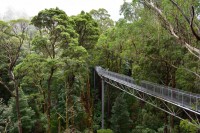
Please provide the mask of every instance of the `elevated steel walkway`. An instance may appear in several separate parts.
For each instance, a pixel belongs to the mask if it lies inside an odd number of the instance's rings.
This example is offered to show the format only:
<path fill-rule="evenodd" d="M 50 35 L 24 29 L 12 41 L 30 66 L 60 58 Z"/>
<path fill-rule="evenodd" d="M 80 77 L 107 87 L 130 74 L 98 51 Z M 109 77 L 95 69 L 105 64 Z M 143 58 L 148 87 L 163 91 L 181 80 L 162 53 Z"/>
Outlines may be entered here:
<path fill-rule="evenodd" d="M 141 81 L 138 83 L 131 77 L 106 70 L 98 66 L 95 69 L 98 74 L 102 79 L 102 96 L 104 99 L 104 82 L 105 82 L 129 94 L 151 105 L 180 119 L 187 119 L 193 124 L 199 128 L 200 126 L 199 120 L 200 110 L 200 95 L 170 87 L 157 84 L 146 81 Z M 104 102 L 102 99 L 102 112 L 104 118 Z M 102 122 L 103 126 L 104 122 Z M 103 118 L 102 121 L 104 121 Z M 185 115 L 182 114 L 184 113 Z"/>

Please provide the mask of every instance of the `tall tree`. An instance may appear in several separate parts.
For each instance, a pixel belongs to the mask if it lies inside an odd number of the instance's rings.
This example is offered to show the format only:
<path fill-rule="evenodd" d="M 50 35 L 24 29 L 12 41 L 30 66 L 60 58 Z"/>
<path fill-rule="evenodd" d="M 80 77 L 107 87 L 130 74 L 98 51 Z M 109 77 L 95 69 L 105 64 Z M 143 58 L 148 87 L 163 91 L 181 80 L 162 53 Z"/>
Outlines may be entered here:
<path fill-rule="evenodd" d="M 27 98 L 24 94 L 22 90 L 19 90 L 19 94 L 20 98 L 19 97 L 20 110 L 22 125 L 22 131 L 28 133 L 30 133 L 35 123 L 35 121 L 34 117 L 35 113 L 32 109 L 33 108 L 29 107 L 28 103 L 28 99 Z M 13 98 L 11 98 L 9 102 L 9 112 L 10 110 L 9 114 L 11 121 L 10 125 L 9 123 L 9 128 L 11 133 L 15 133 L 19 132 L 17 130 L 17 116 L 15 112 L 16 112 L 15 110 L 16 106 L 15 99 Z"/>
<path fill-rule="evenodd" d="M 114 26 L 114 22 L 110 17 L 110 15 L 107 10 L 103 8 L 99 8 L 98 10 L 94 10 L 94 9 L 89 12 L 93 18 L 97 22 L 100 29 L 100 33 L 102 34 L 104 32 L 108 29 Z"/>
<path fill-rule="evenodd" d="M 111 122 L 112 130 L 117 133 L 129 133 L 130 131 L 131 126 L 132 122 L 132 120 L 130 119 L 128 110 L 126 101 L 123 96 L 124 95 L 121 95 L 117 97 L 114 104 L 112 108 L 112 113 Z"/>
<path fill-rule="evenodd" d="M 160 2 L 154 1 L 142 0 L 139 2 L 142 2 L 147 8 L 151 9 L 156 16 L 158 16 L 158 18 L 162 24 L 169 32 L 172 36 L 178 40 L 180 44 L 184 47 L 192 54 L 199 59 L 200 59 L 199 52 L 199 47 L 195 45 L 195 40 L 199 41 L 200 39 L 198 34 L 199 26 L 199 22 L 197 18 L 199 16 L 194 14 L 196 13 L 199 14 L 199 5 L 198 7 L 199 1 L 187 1 L 184 5 L 181 6 L 178 4 L 182 2 L 182 0 L 173 1 L 175 0 L 165 1 Z M 166 10 L 170 11 L 172 13 L 166 13 Z M 175 14 L 173 13 L 178 12 L 174 15 L 169 15 L 171 14 Z"/>
<path fill-rule="evenodd" d="M 22 133 L 22 127 L 20 111 L 19 98 L 19 81 L 18 77 L 15 76 L 14 72 L 14 68 L 18 63 L 21 55 L 23 44 L 25 43 L 26 39 L 27 32 L 29 24 L 30 23 L 26 20 L 21 19 L 17 20 L 14 20 L 9 22 L 9 24 L 5 24 L 7 23 L 1 21 L 0 23 L 1 29 L 1 34 L 3 35 L 0 43 L 0 50 L 2 60 L 6 62 L 7 63 L 4 67 L 5 71 L 6 69 L 9 76 L 10 85 L 6 82 L 5 82 L 3 78 L 0 79 L 0 84 L 2 84 L 7 91 L 14 97 L 15 97 L 16 107 L 17 116 L 18 120 L 18 132 L 21 133 Z"/>
<path fill-rule="evenodd" d="M 73 19 L 75 24 L 74 27 L 75 31 L 77 32 L 79 36 L 78 41 L 79 45 L 84 47 L 86 50 L 90 50 L 90 49 L 94 48 L 94 46 L 98 39 L 99 35 L 99 33 L 98 24 L 97 24 L 89 13 L 85 13 L 83 10 L 79 15 L 75 16 L 72 16 L 72 20 Z"/>
<path fill-rule="evenodd" d="M 57 8 L 53 9 L 46 9 L 42 11 L 39 12 L 37 16 L 34 17 L 31 21 L 33 25 L 37 27 L 39 31 L 39 35 L 35 37 L 33 41 L 33 45 L 35 46 L 37 52 L 47 58 L 47 64 L 48 68 L 46 72 L 49 74 L 46 78 L 47 86 L 47 108 L 48 128 L 48 132 L 51 132 L 51 101 L 53 77 L 55 73 L 59 66 L 59 56 L 63 53 L 58 49 L 63 48 L 67 48 L 75 43 L 76 43 L 76 39 L 77 35 L 73 29 L 72 24 L 72 23 L 68 17 L 65 13 L 65 12 Z"/>

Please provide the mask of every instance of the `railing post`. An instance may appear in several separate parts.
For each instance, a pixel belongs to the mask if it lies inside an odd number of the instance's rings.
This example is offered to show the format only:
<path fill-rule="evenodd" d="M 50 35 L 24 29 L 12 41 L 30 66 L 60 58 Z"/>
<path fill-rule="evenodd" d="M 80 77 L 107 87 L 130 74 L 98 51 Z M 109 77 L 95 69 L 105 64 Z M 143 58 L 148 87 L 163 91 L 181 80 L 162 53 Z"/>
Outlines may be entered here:
<path fill-rule="evenodd" d="M 96 70 L 95 67 L 94 70 L 94 91 L 96 87 L 96 78 L 95 80 L 96 76 L 95 74 Z"/>
<path fill-rule="evenodd" d="M 167 98 L 169 98 L 169 89 L 167 88 L 166 87 L 167 91 Z"/>
<path fill-rule="evenodd" d="M 102 81 L 102 127 L 100 128 L 104 129 L 104 92 L 105 82 L 103 78 Z"/>
<path fill-rule="evenodd" d="M 181 93 L 182 95 L 182 104 L 184 107 L 183 100 L 183 93 Z"/>
<path fill-rule="evenodd" d="M 171 101 L 173 98 L 172 89 L 170 89 L 171 91 Z"/>
<path fill-rule="evenodd" d="M 190 105 L 189 103 L 190 107 L 192 107 L 191 102 L 191 91 L 189 95 L 190 97 Z"/>
<path fill-rule="evenodd" d="M 196 98 L 196 112 L 198 109 L 197 108 L 198 104 L 198 100 L 197 96 L 195 96 Z"/>

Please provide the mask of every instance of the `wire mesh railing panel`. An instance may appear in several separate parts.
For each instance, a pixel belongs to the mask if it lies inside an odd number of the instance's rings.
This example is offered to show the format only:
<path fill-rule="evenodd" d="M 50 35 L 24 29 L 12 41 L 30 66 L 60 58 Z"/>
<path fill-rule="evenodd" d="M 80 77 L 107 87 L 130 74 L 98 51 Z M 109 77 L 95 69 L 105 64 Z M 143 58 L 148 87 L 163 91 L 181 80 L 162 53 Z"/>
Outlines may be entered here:
<path fill-rule="evenodd" d="M 200 99 L 197 99 L 196 108 L 196 109 L 200 111 Z"/>
<path fill-rule="evenodd" d="M 171 97 L 171 94 L 170 94 L 168 89 L 163 89 L 163 96 L 166 97 Z"/>
<path fill-rule="evenodd" d="M 182 105 L 187 106 L 191 106 L 192 105 L 191 101 L 192 97 L 191 99 L 190 95 L 186 94 L 183 94 L 182 97 Z"/>
<path fill-rule="evenodd" d="M 148 88 L 146 84 L 143 84 L 143 87 L 147 89 L 148 92 L 153 92 L 153 86 L 148 86 Z"/>

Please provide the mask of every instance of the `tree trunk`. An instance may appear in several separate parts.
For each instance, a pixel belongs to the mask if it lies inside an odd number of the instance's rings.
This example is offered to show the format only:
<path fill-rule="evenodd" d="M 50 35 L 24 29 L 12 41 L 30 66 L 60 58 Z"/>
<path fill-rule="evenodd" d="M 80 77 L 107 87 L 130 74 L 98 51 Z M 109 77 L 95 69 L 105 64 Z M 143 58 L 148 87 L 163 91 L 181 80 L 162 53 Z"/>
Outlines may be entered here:
<path fill-rule="evenodd" d="M 61 133 L 61 125 L 60 120 L 60 116 L 58 116 L 58 133 Z"/>
<path fill-rule="evenodd" d="M 176 86 L 176 73 L 175 69 L 172 73 L 172 87 L 175 88 Z M 170 118 L 170 122 L 171 132 L 174 128 L 174 116 L 171 115 Z"/>
<path fill-rule="evenodd" d="M 174 126 L 174 116 L 171 115 L 170 118 L 171 123 L 170 121 L 171 132 L 172 130 L 173 132 Z"/>
<path fill-rule="evenodd" d="M 20 105 L 19 100 L 19 90 L 18 85 L 15 79 L 14 72 L 13 74 L 12 68 L 9 69 L 9 73 L 10 79 L 14 82 L 14 86 L 16 94 L 15 98 L 16 104 L 17 117 L 18 121 L 18 132 L 21 133 L 22 133 L 22 125 L 21 118 L 20 107 L 19 103 Z"/>
<path fill-rule="evenodd" d="M 68 97 L 66 93 L 66 105 L 65 103 L 66 109 L 66 129 L 67 131 L 69 127 L 68 114 Z"/>
<path fill-rule="evenodd" d="M 66 95 L 66 101 L 65 102 L 66 110 L 65 114 L 66 112 L 66 119 L 65 117 L 66 121 L 66 130 L 67 132 L 69 128 L 69 124 L 68 111 L 68 102 L 69 88 L 67 80 L 65 83 Z"/>
<path fill-rule="evenodd" d="M 168 129 L 167 126 L 168 122 L 167 115 L 169 114 L 165 113 L 163 114 L 165 114 L 164 117 L 165 125 L 164 129 L 164 133 L 168 133 Z"/>
<path fill-rule="evenodd" d="M 47 95 L 48 93 L 47 98 L 47 105 L 48 103 L 47 108 L 47 112 L 48 126 L 48 131 L 47 129 L 48 133 L 51 133 L 51 116 L 50 112 L 51 108 L 51 84 L 54 71 L 54 70 L 55 69 L 51 68 L 51 72 L 48 80 L 48 87 L 47 91 L 48 89 Z"/>
<path fill-rule="evenodd" d="M 17 112 L 18 126 L 18 132 L 21 133 L 22 133 L 22 127 L 21 116 L 20 111 L 19 98 L 19 91 L 17 86 L 16 88 L 16 98 L 15 96 L 16 102 L 16 108 Z"/>
<path fill-rule="evenodd" d="M 45 115 L 46 109 L 46 105 L 47 105 L 45 92 L 44 91 L 42 92 L 44 101 L 43 106 L 43 112 Z"/>
<path fill-rule="evenodd" d="M 110 119 L 111 117 L 111 106 L 110 103 L 111 105 L 110 98 L 110 91 L 109 86 L 106 86 L 107 96 L 107 118 Z M 108 122 L 108 127 L 110 127 L 110 122 Z"/>
<path fill-rule="evenodd" d="M 167 63 L 165 64 L 166 70 L 165 81 L 165 85 L 168 86 L 170 81 L 170 75 L 169 77 L 170 72 L 170 68 L 169 68 Z M 164 133 L 168 133 L 168 126 L 167 128 L 168 122 L 168 117 L 167 119 L 168 114 L 167 113 L 163 113 L 165 114 L 164 117 L 165 125 L 164 129 Z M 166 102 L 166 104 L 167 104 L 167 103 Z M 166 107 L 165 106 L 165 108 L 166 108 Z"/>
<path fill-rule="evenodd" d="M 50 96 L 51 98 L 51 94 L 49 88 L 48 90 L 48 98 L 47 105 L 48 103 L 47 108 L 47 112 L 48 126 L 48 133 L 51 133 L 51 126 L 50 124 L 51 120 L 50 122 L 51 117 L 50 114 L 51 116 L 50 112 L 51 100 Z"/>
<path fill-rule="evenodd" d="M 92 105 L 91 98 L 90 85 L 90 81 L 89 76 L 88 74 L 87 87 L 87 101 L 86 101 L 88 105 L 87 107 L 88 109 L 88 127 L 91 128 L 92 128 Z"/>

